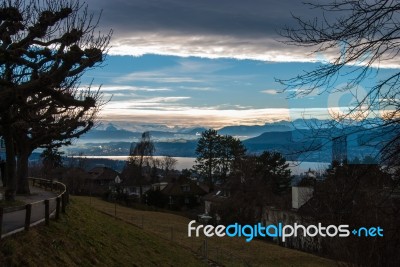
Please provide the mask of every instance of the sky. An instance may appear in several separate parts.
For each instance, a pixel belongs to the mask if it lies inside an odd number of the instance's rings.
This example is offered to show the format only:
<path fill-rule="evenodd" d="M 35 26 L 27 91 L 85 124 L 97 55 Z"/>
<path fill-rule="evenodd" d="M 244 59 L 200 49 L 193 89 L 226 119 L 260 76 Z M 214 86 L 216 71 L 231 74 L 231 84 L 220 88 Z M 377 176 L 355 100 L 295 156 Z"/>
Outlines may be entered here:
<path fill-rule="evenodd" d="M 101 120 L 113 122 L 128 122 L 140 124 L 155 124 L 184 127 L 192 127 L 201 126 L 219 128 L 228 125 L 258 125 L 281 120 L 290 120 L 305 117 L 327 118 L 332 108 L 345 110 L 351 101 L 351 96 L 343 93 L 338 95 L 314 93 L 302 98 L 289 98 L 290 92 L 281 93 L 284 87 L 275 80 L 293 78 L 306 70 L 310 70 L 332 58 L 334 52 L 323 54 L 311 54 L 312 50 L 283 44 L 279 32 L 286 26 L 296 26 L 292 14 L 305 18 L 311 18 L 322 15 L 298 1 L 288 0 L 273 1 L 269 0 L 133 0 L 86 0 L 90 12 L 101 15 L 99 30 L 105 34 L 112 28 L 113 34 L 110 50 L 102 67 L 87 72 L 82 80 L 82 85 L 101 86 L 104 98 L 110 100 L 101 112 Z M 358 88 L 363 91 L 383 74 L 394 72 L 392 64 L 364 83 Z M 340 86 L 346 81 L 339 78 L 336 86 Z"/>

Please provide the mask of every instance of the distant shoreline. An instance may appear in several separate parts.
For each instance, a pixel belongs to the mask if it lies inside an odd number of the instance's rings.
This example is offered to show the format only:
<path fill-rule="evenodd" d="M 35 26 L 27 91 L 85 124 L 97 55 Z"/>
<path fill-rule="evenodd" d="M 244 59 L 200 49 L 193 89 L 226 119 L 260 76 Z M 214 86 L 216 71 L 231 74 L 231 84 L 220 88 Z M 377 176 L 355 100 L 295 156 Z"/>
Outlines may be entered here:
<path fill-rule="evenodd" d="M 331 164 L 326 162 L 302 162 L 286 161 L 291 165 L 289 167 L 294 175 L 298 175 L 305 172 L 309 169 L 313 170 L 322 171 L 326 169 Z M 190 169 L 194 164 L 196 158 L 192 157 L 174 157 L 177 161 L 175 168 L 178 170 L 186 169 Z M 120 161 L 126 161 L 129 156 L 113 156 L 110 155 L 106 156 L 73 156 L 73 158 L 77 158 L 98 159 L 104 159 Z M 161 158 L 165 156 L 153 156 L 156 158 Z"/>

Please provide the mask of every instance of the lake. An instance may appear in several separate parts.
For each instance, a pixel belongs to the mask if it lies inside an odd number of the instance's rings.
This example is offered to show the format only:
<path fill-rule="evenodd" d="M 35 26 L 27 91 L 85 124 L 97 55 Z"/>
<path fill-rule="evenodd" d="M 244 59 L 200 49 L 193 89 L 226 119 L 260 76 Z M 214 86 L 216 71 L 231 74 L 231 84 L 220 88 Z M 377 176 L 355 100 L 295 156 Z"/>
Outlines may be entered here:
<path fill-rule="evenodd" d="M 313 162 L 298 162 L 288 161 L 290 169 L 294 175 L 298 175 L 310 169 L 320 171 L 327 169 L 331 163 Z M 196 158 L 190 157 L 172 157 L 177 160 L 177 165 L 176 163 L 175 169 L 179 170 L 186 169 L 190 169 L 194 164 Z M 106 159 L 126 161 L 129 156 L 83 156 L 87 158 L 98 159 Z M 160 159 L 164 157 L 163 156 L 153 156 Z"/>

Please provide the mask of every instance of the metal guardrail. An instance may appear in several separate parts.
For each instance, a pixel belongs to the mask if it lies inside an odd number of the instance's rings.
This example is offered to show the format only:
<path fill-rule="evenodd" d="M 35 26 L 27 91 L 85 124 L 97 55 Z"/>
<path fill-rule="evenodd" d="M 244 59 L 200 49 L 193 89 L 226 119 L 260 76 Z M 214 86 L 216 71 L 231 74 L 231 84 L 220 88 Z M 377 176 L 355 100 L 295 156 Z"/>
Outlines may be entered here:
<path fill-rule="evenodd" d="M 69 202 L 69 197 L 66 186 L 62 183 L 45 179 L 29 177 L 28 179 L 30 180 L 33 186 L 44 188 L 46 190 L 58 192 L 55 197 L 49 198 L 23 205 L 14 207 L 0 208 L 0 230 L 1 238 L 5 237 L 24 230 L 28 231 L 30 227 L 34 226 L 43 222 L 48 226 L 50 223 L 50 218 L 53 217 L 58 221 L 60 214 L 60 212 L 65 213 L 67 203 Z M 16 217 L 11 220 L 15 225 L 4 226 L 5 217 L 12 217 Z M 32 209 L 37 211 L 34 217 L 32 215 Z"/>

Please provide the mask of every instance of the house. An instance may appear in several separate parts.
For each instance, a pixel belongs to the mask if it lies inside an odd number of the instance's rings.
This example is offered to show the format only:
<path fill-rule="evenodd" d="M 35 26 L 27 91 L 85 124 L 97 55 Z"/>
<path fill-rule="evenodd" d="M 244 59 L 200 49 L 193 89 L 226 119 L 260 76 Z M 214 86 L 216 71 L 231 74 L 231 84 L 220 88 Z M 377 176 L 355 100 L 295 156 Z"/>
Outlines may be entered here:
<path fill-rule="evenodd" d="M 151 190 L 156 191 L 162 191 L 166 186 L 167 188 L 168 182 L 157 182 L 159 183 L 155 183 L 151 184 Z"/>
<path fill-rule="evenodd" d="M 314 188 L 310 186 L 301 186 L 303 187 L 295 186 L 297 187 L 292 187 L 292 208 L 297 210 L 298 209 L 302 206 L 308 201 L 312 198 L 313 194 Z"/>
<path fill-rule="evenodd" d="M 230 197 L 230 191 L 228 188 L 221 186 L 223 187 L 218 187 L 212 192 L 208 194 L 203 198 L 205 203 L 205 214 L 211 215 L 212 211 L 213 210 L 217 210 L 216 208 L 229 197 Z"/>
<path fill-rule="evenodd" d="M 217 186 L 213 192 L 209 193 L 203 197 L 204 203 L 204 214 L 202 214 L 198 215 L 198 219 L 200 222 L 207 223 L 211 220 L 213 219 L 217 223 L 219 222 L 221 218 L 220 219 L 219 209 L 224 202 L 230 197 L 231 193 L 231 192 L 230 188 L 228 184 L 224 184 L 224 185 Z"/>
<path fill-rule="evenodd" d="M 134 201 L 137 202 L 141 202 L 144 194 L 153 188 L 148 178 L 146 177 L 142 177 L 144 178 L 140 179 L 136 176 L 133 175 L 129 172 L 125 170 L 121 173 L 122 178 L 122 182 L 120 186 L 121 186 L 123 194 L 125 194 L 129 199 Z"/>
<path fill-rule="evenodd" d="M 117 176 L 120 177 L 120 174 L 116 171 L 108 167 L 102 166 L 104 167 L 96 167 L 88 171 L 89 175 L 85 181 L 85 188 L 88 188 L 90 194 L 99 195 L 101 195 L 111 190 L 115 187 L 115 180 Z"/>
<path fill-rule="evenodd" d="M 172 209 L 179 209 L 183 207 L 190 208 L 201 204 L 201 197 L 208 193 L 195 181 L 188 178 L 182 177 L 171 181 L 165 188 L 161 190 L 161 193 L 168 197 L 168 207 Z"/>
<path fill-rule="evenodd" d="M 152 185 L 148 182 L 139 183 L 139 181 L 132 179 L 124 179 L 122 183 L 121 182 L 122 191 L 129 199 L 140 202 L 142 199 L 143 195 L 147 192 L 152 189 Z"/>
<path fill-rule="evenodd" d="M 280 222 L 283 225 L 294 225 L 294 223 L 300 224 L 306 226 L 315 223 L 315 219 L 310 216 L 306 216 L 298 211 L 313 197 L 313 187 L 307 186 L 300 187 L 292 187 L 292 194 L 287 197 L 291 199 L 291 207 L 287 205 L 266 205 L 263 207 L 261 221 L 264 226 L 273 224 L 277 226 Z M 284 243 L 280 238 L 273 238 L 275 242 L 282 246 L 298 249 L 311 252 L 320 252 L 322 248 L 322 240 L 320 236 L 310 237 L 305 237 L 299 233 L 296 237 L 287 237 Z"/>
<path fill-rule="evenodd" d="M 152 189 L 152 179 L 156 178 L 151 176 L 154 174 L 157 178 L 158 176 L 157 172 L 151 172 L 152 168 L 149 166 L 145 166 L 141 169 L 138 165 L 132 164 L 126 164 L 121 174 L 122 181 L 121 185 L 122 191 L 127 197 L 130 200 L 136 202 L 145 202 L 144 195 L 147 192 Z"/>
<path fill-rule="evenodd" d="M 311 217 L 304 216 L 299 213 L 294 209 L 284 209 L 273 206 L 266 206 L 263 208 L 262 221 L 263 225 L 278 225 L 280 222 L 283 225 L 294 225 L 294 223 L 300 224 L 306 227 L 311 224 L 315 224 L 315 220 Z M 280 238 L 272 238 L 275 242 L 282 246 L 288 247 L 310 252 L 321 252 L 322 248 L 322 237 L 318 235 L 313 237 L 307 236 L 303 236 L 300 231 L 297 236 L 287 237 L 284 243 Z"/>

